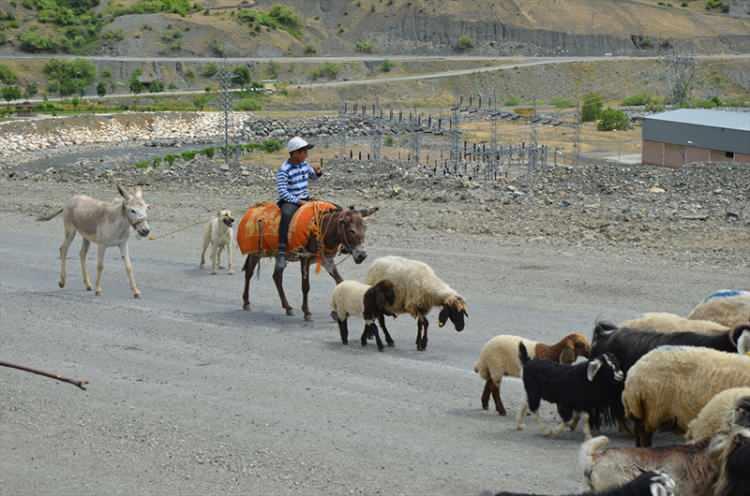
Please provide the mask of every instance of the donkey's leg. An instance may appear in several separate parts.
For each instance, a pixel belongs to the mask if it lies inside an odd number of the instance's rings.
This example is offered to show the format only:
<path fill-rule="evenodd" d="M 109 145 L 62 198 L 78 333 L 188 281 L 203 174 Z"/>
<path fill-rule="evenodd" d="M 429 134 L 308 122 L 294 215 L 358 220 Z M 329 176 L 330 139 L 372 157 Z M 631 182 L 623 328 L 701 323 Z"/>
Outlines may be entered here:
<path fill-rule="evenodd" d="M 243 310 L 250 311 L 249 291 L 250 281 L 252 277 L 259 259 L 259 258 L 251 255 L 247 255 L 243 268 L 245 275 L 245 284 L 243 294 Z"/>
<path fill-rule="evenodd" d="M 429 322 L 426 317 L 422 317 L 423 319 L 423 333 L 421 345 L 421 350 L 424 351 L 426 350 L 428 342 L 428 330 Z"/>
<path fill-rule="evenodd" d="M 134 298 L 139 298 L 141 294 L 137 287 L 135 282 L 132 264 L 129 255 L 128 244 L 126 242 L 119 246 L 121 255 L 124 262 L 126 271 L 131 289 L 133 293 Z"/>
<path fill-rule="evenodd" d="M 417 335 L 416 342 L 417 350 L 421 352 L 422 331 L 422 321 L 421 317 L 417 317 Z"/>
<path fill-rule="evenodd" d="M 101 279 L 103 270 L 104 258 L 106 250 L 106 246 L 102 244 L 97 244 L 97 265 L 96 288 L 95 293 L 98 297 L 102 294 Z"/>
<path fill-rule="evenodd" d="M 302 309 L 304 316 L 304 320 L 309 321 L 313 319 L 308 305 L 308 296 L 310 288 L 310 271 L 311 259 L 307 258 L 302 258 L 300 261 L 301 269 L 303 302 L 302 305 Z"/>
<path fill-rule="evenodd" d="M 75 236 L 76 230 L 74 226 L 66 223 L 64 227 L 65 232 L 63 242 L 60 247 L 59 251 L 61 260 L 61 268 L 59 284 L 59 288 L 64 288 L 66 283 L 66 265 L 67 251 Z"/>
<path fill-rule="evenodd" d="M 285 311 L 287 316 L 293 316 L 294 312 L 287 300 L 283 287 L 283 269 L 279 269 L 275 268 L 273 275 L 273 279 L 278 293 L 281 301 L 282 307 Z"/>
<path fill-rule="evenodd" d="M 337 285 L 343 281 L 343 279 L 339 273 L 336 265 L 334 261 L 333 257 L 323 257 L 322 263 L 324 267 L 331 277 L 333 278 Z"/>
<path fill-rule="evenodd" d="M 87 255 L 90 245 L 90 241 L 84 238 L 83 239 L 82 244 L 80 252 L 80 260 L 81 266 L 84 285 L 87 290 L 91 292 L 92 287 L 87 270 L 86 263 Z"/>

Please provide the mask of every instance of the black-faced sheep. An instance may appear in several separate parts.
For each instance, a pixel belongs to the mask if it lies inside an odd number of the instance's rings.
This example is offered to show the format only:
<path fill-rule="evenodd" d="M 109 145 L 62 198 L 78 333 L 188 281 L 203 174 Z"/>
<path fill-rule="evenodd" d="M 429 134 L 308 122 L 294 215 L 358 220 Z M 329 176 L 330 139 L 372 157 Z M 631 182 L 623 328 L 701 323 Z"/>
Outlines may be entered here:
<path fill-rule="evenodd" d="M 750 322 L 750 292 L 742 290 L 721 290 L 713 293 L 706 298 L 691 311 L 688 316 L 689 319 L 704 320 L 708 320 L 716 322 L 729 327 L 733 327 Z"/>
<path fill-rule="evenodd" d="M 603 436 L 592 439 L 583 444 L 579 453 L 579 459 L 588 487 L 593 490 L 604 490 L 620 485 L 636 476 L 641 470 L 663 471 L 671 474 L 677 484 L 676 493 L 681 496 L 747 496 L 750 492 L 750 472 L 747 468 L 750 464 L 750 411 L 741 411 L 734 416 L 731 434 L 722 434 L 691 444 L 653 448 L 607 448 L 608 440 Z"/>
<path fill-rule="evenodd" d="M 654 432 L 665 426 L 685 432 L 689 424 L 715 395 L 727 389 L 750 386 L 750 358 L 742 355 L 726 353 L 707 348 L 666 346 L 649 352 L 628 372 L 622 397 L 625 415 L 636 423 L 637 446 L 650 446 Z"/>
<path fill-rule="evenodd" d="M 428 341 L 428 324 L 427 316 L 433 307 L 441 307 L 438 322 L 441 328 L 450 319 L 458 333 L 463 330 L 465 324 L 464 320 L 468 315 L 465 301 L 458 293 L 438 277 L 430 266 L 422 262 L 395 256 L 385 256 L 374 261 L 367 274 L 367 283 L 373 285 L 383 280 L 389 280 L 393 282 L 396 293 L 396 299 L 393 305 L 388 305 L 388 310 L 394 314 L 401 314 L 408 313 L 417 320 L 417 350 L 422 351 L 426 350 Z"/>
<path fill-rule="evenodd" d="M 719 433 L 727 433 L 731 428 L 731 423 L 735 410 L 745 408 L 750 408 L 750 387 L 743 387 L 741 388 L 733 388 L 722 391 L 716 395 L 703 407 L 698 416 L 690 422 L 685 436 L 688 441 L 696 441 L 713 436 Z"/>
<path fill-rule="evenodd" d="M 385 326 L 384 315 L 393 315 L 385 309 L 387 305 L 392 305 L 395 300 L 395 293 L 393 285 L 390 281 L 384 280 L 372 286 L 351 280 L 346 280 L 338 284 L 333 291 L 331 303 L 332 310 L 331 317 L 338 322 L 342 344 L 348 344 L 348 317 L 355 316 L 363 318 L 365 325 L 361 338 L 361 345 L 366 347 L 368 335 L 374 335 L 379 351 L 383 351 L 384 346 L 380 338 L 375 320 L 379 321 L 384 332 L 386 340 L 389 346 L 393 346 L 393 341 Z"/>
<path fill-rule="evenodd" d="M 545 359 L 566 364 L 571 364 L 580 356 L 588 357 L 590 353 L 590 345 L 588 339 L 580 333 L 570 333 L 557 343 L 549 345 L 517 336 L 507 335 L 499 335 L 489 340 L 482 349 L 478 360 L 473 369 L 485 380 L 485 386 L 481 399 L 483 409 L 488 410 L 490 394 L 493 398 L 498 415 L 506 415 L 506 411 L 500 396 L 501 383 L 504 376 L 517 377 L 521 376 L 522 365 L 519 359 L 519 343 L 523 341 L 531 358 Z"/>
<path fill-rule="evenodd" d="M 578 493 L 582 496 L 671 496 L 674 494 L 675 482 L 672 477 L 665 473 L 650 471 L 645 471 L 633 479 L 618 487 L 605 490 L 606 491 Z M 539 496 L 532 493 L 499 492 L 493 496 Z M 492 493 L 486 492 L 479 496 L 492 496 Z"/>
<path fill-rule="evenodd" d="M 538 411 L 542 399 L 555 404 L 563 422 L 555 429 L 544 433 L 553 436 L 562 432 L 567 426 L 574 430 L 581 416 L 584 422 L 583 428 L 587 439 L 591 437 L 591 427 L 598 428 L 602 420 L 602 410 L 611 400 L 610 396 L 614 387 L 625 379 L 615 356 L 609 354 L 575 365 L 565 365 L 542 359 L 530 359 L 524 344 L 519 343 L 519 358 L 523 366 L 522 376 L 527 400 L 518 415 L 517 428 L 522 431 L 524 418 L 529 410 L 534 414 L 538 421 L 542 424 Z"/>

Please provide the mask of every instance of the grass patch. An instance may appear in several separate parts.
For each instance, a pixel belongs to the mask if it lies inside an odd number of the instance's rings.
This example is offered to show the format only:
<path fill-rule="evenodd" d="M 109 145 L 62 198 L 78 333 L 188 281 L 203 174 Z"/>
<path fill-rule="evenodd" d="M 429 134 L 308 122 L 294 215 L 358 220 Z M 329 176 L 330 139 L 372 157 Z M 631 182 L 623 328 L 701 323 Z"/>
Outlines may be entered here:
<path fill-rule="evenodd" d="M 129 7 L 121 4 L 114 4 L 110 9 L 110 14 L 115 17 L 133 14 L 170 13 L 178 14 L 183 17 L 190 13 L 199 10 L 190 4 L 189 0 L 140 0 Z"/>
<path fill-rule="evenodd" d="M 560 109 L 573 108 L 577 105 L 575 102 L 569 99 L 562 97 L 556 97 L 558 98 L 553 98 L 550 102 L 555 108 Z"/>
<path fill-rule="evenodd" d="M 290 7 L 283 5 L 274 5 L 268 12 L 257 9 L 242 9 L 238 12 L 236 17 L 239 22 L 248 26 L 255 32 L 259 32 L 261 26 L 265 27 L 272 30 L 278 30 L 287 32 L 294 37 L 298 39 L 302 39 L 302 31 L 303 25 L 300 19 L 294 10 Z"/>

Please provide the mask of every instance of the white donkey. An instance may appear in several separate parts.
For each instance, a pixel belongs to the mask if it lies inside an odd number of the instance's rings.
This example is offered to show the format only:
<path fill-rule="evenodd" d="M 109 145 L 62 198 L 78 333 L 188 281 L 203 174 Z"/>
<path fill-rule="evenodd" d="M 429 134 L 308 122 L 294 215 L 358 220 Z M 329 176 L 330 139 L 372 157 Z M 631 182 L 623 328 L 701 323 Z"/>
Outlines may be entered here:
<path fill-rule="evenodd" d="M 63 288 L 66 283 L 66 263 L 67 251 L 77 232 L 81 233 L 83 240 L 80 252 L 80 258 L 84 284 L 88 291 L 92 289 L 86 266 L 86 258 L 91 242 L 97 244 L 97 262 L 96 295 L 102 295 L 101 280 L 105 252 L 108 247 L 119 247 L 134 298 L 140 297 L 140 292 L 136 285 L 128 249 L 128 241 L 131 227 L 143 238 L 151 232 L 147 222 L 147 213 L 148 205 L 144 202 L 142 189 L 138 187 L 133 194 L 118 185 L 117 189 L 122 198 L 108 203 L 83 195 L 74 195 L 63 208 L 47 216 L 38 217 L 38 221 L 48 221 L 63 212 L 65 237 L 60 249 L 61 267 L 59 286 Z"/>

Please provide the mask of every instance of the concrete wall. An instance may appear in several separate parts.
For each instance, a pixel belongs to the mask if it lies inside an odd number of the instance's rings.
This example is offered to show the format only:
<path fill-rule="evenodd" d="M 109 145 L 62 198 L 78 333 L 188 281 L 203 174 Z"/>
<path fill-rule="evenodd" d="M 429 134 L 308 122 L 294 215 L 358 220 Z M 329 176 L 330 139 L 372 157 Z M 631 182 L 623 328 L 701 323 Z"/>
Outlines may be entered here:
<path fill-rule="evenodd" d="M 642 164 L 672 167 L 677 168 L 686 163 L 697 162 L 737 162 L 750 164 L 750 154 L 745 154 L 735 153 L 733 157 L 727 157 L 724 151 L 678 145 L 647 140 L 643 140 L 642 147 Z"/>

